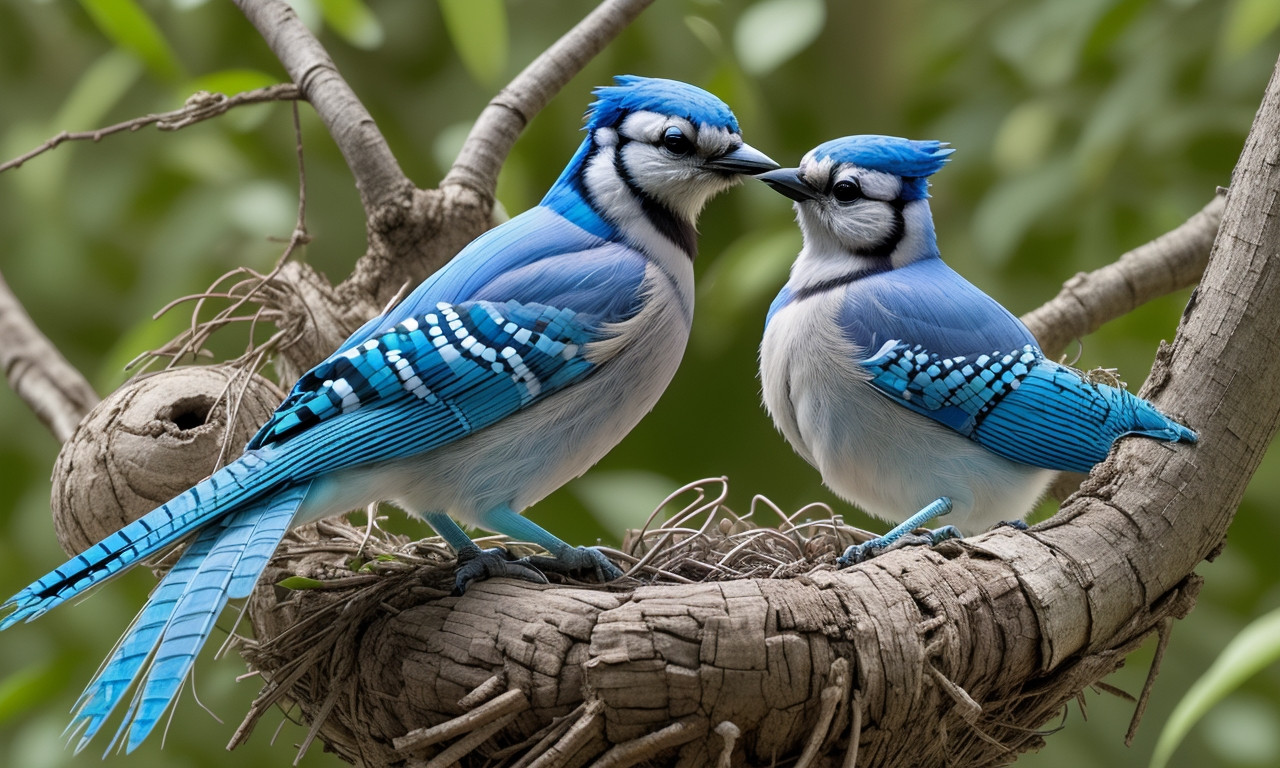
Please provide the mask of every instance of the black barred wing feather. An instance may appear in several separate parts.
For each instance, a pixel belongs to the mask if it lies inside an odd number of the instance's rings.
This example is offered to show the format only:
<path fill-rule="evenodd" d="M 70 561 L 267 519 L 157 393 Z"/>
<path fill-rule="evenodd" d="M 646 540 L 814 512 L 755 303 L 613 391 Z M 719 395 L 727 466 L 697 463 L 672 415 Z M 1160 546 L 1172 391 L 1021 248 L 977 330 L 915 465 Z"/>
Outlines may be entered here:
<path fill-rule="evenodd" d="M 286 400 L 249 443 L 249 449 L 281 444 L 308 433 L 314 440 L 331 432 L 336 440 L 371 436 L 367 418 L 349 418 L 378 410 L 384 439 L 392 443 L 350 452 L 374 460 L 429 450 L 474 432 L 587 375 L 595 366 L 583 355 L 583 346 L 598 337 L 594 326 L 580 321 L 572 310 L 536 304 L 481 302 L 437 303 L 436 311 L 410 318 L 316 367 L 299 380 Z M 394 429 L 393 420 L 403 419 L 405 429 Z"/>
<path fill-rule="evenodd" d="M 871 375 L 871 385 L 900 404 L 974 440 L 992 452 L 1014 461 L 1049 469 L 1085 472 L 1105 458 L 1114 440 L 1123 435 L 1136 434 L 1165 440 L 1194 442 L 1196 434 L 1163 415 L 1149 403 L 1121 389 L 1090 381 L 1079 371 L 1045 360 L 1041 351 L 1030 344 L 1013 351 L 943 358 L 918 346 L 893 339 L 861 364 Z"/>

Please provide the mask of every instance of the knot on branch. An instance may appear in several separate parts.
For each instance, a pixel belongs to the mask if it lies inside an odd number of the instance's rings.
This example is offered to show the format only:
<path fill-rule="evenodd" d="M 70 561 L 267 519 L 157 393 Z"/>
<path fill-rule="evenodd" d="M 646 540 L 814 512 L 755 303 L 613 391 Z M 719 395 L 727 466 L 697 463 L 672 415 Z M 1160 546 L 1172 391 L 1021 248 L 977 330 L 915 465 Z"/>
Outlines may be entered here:
<path fill-rule="evenodd" d="M 92 409 L 63 446 L 53 469 L 51 506 L 56 534 L 64 551 L 78 553 L 203 479 L 227 458 L 233 458 L 283 397 L 267 379 L 220 366 L 173 369 L 131 380 Z"/>
<path fill-rule="evenodd" d="M 405 292 L 438 270 L 465 246 L 494 224 L 494 199 L 467 187 L 449 186 L 439 190 L 416 189 L 406 183 L 404 188 L 370 211 L 367 226 L 369 249 L 359 261 L 353 274 L 337 288 L 343 303 L 354 301 L 372 304 L 379 312 L 402 297 Z"/>

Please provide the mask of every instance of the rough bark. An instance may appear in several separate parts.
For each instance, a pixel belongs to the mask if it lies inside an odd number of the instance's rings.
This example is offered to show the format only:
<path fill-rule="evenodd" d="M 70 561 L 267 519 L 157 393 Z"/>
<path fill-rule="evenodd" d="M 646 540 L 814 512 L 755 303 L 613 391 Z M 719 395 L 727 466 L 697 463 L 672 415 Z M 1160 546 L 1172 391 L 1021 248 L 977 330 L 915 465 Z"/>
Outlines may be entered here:
<path fill-rule="evenodd" d="M 372 765 L 508 764 L 513 765 L 753 764 L 786 759 L 849 765 L 997 765 L 1043 743 L 1038 730 L 1086 687 L 1113 671 L 1142 639 L 1190 611 L 1200 582 L 1193 569 L 1220 546 L 1237 504 L 1280 419 L 1280 356 L 1268 352 L 1280 336 L 1276 252 L 1280 247 L 1280 76 L 1273 76 L 1233 179 L 1209 266 L 1171 346 L 1163 347 L 1143 394 L 1201 433 L 1197 447 L 1126 440 L 1054 518 L 1028 532 L 1005 530 L 928 549 L 894 552 L 842 572 L 822 563 L 835 547 L 808 540 L 798 550 L 813 562 L 791 579 L 744 579 L 675 585 L 648 575 L 604 589 L 486 582 L 459 598 L 448 596 L 451 560 L 436 544 L 364 540 L 342 521 L 301 530 L 282 549 L 251 600 L 249 614 L 258 636 L 245 653 L 266 679 L 262 700 L 294 702 L 327 748 L 354 763 Z M 304 341 L 284 351 L 287 372 L 320 358 L 410 280 L 420 279 L 488 224 L 492 195 L 467 182 L 425 192 L 395 178 L 363 116 L 348 134 L 337 128 L 326 118 L 359 181 L 370 223 L 370 248 L 349 280 L 335 288 L 303 266 L 290 265 L 263 296 Z M 241 0 L 316 110 L 360 114 L 343 93 L 333 103 L 317 94 L 342 80 L 313 39 L 293 29 L 290 13 L 274 0 Z M 1131 298 L 1093 303 L 1071 284 L 1066 291 L 1084 313 L 1040 315 L 1047 331 L 1069 322 L 1066 339 Z M 271 585 L 295 573 L 324 580 L 324 589 L 289 591 Z M 1126 265 L 1097 279 L 1101 286 L 1143 284 Z M 498 106 L 493 117 L 522 125 L 528 114 Z M 645 4 L 618 1 L 621 25 Z M 1161 253 L 1202 248 L 1192 242 L 1152 246 Z M 703 537 L 735 535 L 708 520 Z M 1187 277 L 1157 278 L 1163 290 Z M 376 171 L 361 171 L 365 151 Z"/>
<path fill-rule="evenodd" d="M 79 421 L 97 401 L 97 395 L 87 381 L 37 329 L 4 280 L 0 276 L 0 368 L 13 389 L 60 441 L 67 441 Z"/>

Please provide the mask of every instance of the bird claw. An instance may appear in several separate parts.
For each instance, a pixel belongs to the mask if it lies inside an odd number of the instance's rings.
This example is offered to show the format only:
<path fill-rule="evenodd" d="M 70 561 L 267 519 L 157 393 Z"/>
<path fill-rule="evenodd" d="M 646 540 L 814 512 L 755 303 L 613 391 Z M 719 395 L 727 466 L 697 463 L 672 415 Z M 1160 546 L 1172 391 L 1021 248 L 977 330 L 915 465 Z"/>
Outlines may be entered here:
<path fill-rule="evenodd" d="M 548 583 L 545 575 L 525 559 L 515 559 L 506 549 L 496 548 L 482 550 L 478 547 L 474 546 L 459 550 L 454 593 L 457 597 L 464 594 L 471 584 L 491 578 L 511 578 L 541 584 Z"/>
<path fill-rule="evenodd" d="M 530 556 L 524 559 L 541 570 L 568 575 L 577 572 L 587 572 L 593 574 L 596 581 L 603 583 L 621 578 L 624 573 L 598 549 L 594 547 L 579 546 L 570 548 L 562 552 L 557 557 L 537 556 Z"/>
<path fill-rule="evenodd" d="M 924 534 L 905 534 L 890 542 L 886 542 L 884 537 L 878 537 L 858 545 L 850 545 L 836 561 L 838 567 L 842 568 L 861 563 L 889 551 L 911 546 L 933 546 L 948 540 L 961 538 L 962 534 L 955 526 L 945 525 Z"/>
<path fill-rule="evenodd" d="M 1005 520 L 997 523 L 990 529 L 993 530 L 1003 527 L 1009 527 L 1021 531 L 1025 531 L 1029 530 L 1029 526 L 1024 520 Z"/>

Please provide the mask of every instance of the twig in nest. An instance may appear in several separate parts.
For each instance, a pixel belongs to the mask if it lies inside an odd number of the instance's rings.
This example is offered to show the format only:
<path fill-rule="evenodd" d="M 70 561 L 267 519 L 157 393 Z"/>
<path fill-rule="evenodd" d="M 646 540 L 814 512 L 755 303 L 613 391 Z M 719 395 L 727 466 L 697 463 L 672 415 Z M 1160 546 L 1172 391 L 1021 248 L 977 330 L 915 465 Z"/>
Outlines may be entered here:
<path fill-rule="evenodd" d="M 495 722 L 507 723 L 518 714 L 530 708 L 530 704 L 523 691 L 517 688 L 509 691 L 453 719 L 435 726 L 415 730 L 393 740 L 393 745 L 398 752 L 413 752 L 464 734 L 473 734 L 485 730 Z M 471 751 L 469 749 L 453 757 L 456 759 Z M 481 739 L 473 746 L 477 746 L 486 739 Z M 436 760 L 444 756 L 443 752 Z"/>
<path fill-rule="evenodd" d="M 182 108 L 168 112 L 146 115 L 110 126 L 90 131 L 74 132 L 64 131 L 52 137 L 39 146 L 15 158 L 0 164 L 0 172 L 20 167 L 28 161 L 69 141 L 99 141 L 107 136 L 127 131 L 132 132 L 153 124 L 161 131 L 175 131 L 222 114 L 237 106 L 284 100 L 296 101 L 302 97 L 297 86 L 292 83 L 282 83 L 229 96 L 200 90 L 190 96 Z"/>
<path fill-rule="evenodd" d="M 666 727 L 615 746 L 594 763 L 595 768 L 617 768 L 639 764 L 655 756 L 664 750 L 690 742 L 703 736 L 707 729 L 707 722 L 699 716 L 690 716 L 677 721 Z"/>

